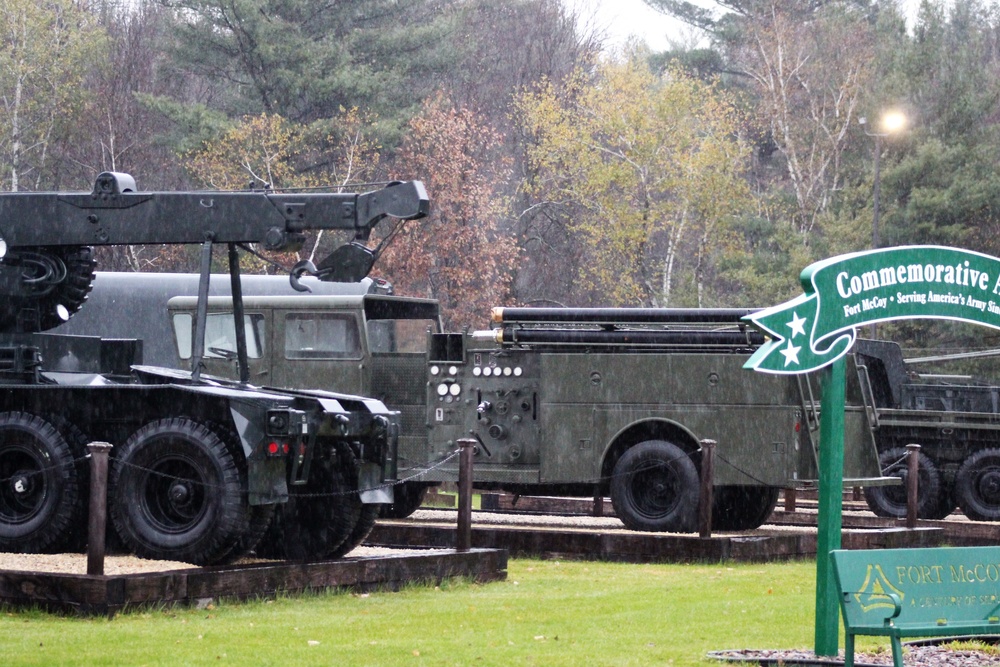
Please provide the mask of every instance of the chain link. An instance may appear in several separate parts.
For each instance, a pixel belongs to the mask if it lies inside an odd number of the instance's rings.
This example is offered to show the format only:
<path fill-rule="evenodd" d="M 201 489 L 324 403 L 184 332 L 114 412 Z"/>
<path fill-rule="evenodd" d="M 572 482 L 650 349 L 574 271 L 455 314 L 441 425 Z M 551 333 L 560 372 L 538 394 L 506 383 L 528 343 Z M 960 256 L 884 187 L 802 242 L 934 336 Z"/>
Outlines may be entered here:
<path fill-rule="evenodd" d="M 900 458 L 895 461 L 890 463 L 884 467 L 881 471 L 884 476 L 890 469 L 891 469 L 907 460 L 909 455 L 908 453 L 904 453 Z"/>
<path fill-rule="evenodd" d="M 5 478 L 0 478 L 0 485 L 9 483 L 18 478 L 31 478 L 43 475 L 47 472 L 75 466 L 81 462 L 89 459 L 91 454 L 87 454 L 62 463 L 59 463 L 44 467 L 28 472 L 28 471 Z"/>
<path fill-rule="evenodd" d="M 287 495 L 298 499 L 313 498 L 338 497 L 356 495 L 366 491 L 376 491 L 391 488 L 422 476 L 446 463 L 458 455 L 458 449 L 440 460 L 431 464 L 426 468 L 413 475 L 401 479 L 385 482 L 379 485 L 362 490 L 356 489 L 341 491 L 298 493 L 293 491 Z M 127 462 L 118 461 L 117 464 L 171 481 L 181 481 L 196 485 L 205 489 L 224 489 L 224 485 L 219 485 L 204 481 L 171 475 L 155 470 Z M 263 496 L 268 499 L 277 499 L 277 496 Z"/>
<path fill-rule="evenodd" d="M 772 486 L 772 485 L 761 480 L 752 474 L 734 464 L 716 452 L 715 455 L 716 459 L 724 463 L 743 475 L 755 481 L 764 486 Z"/>
<path fill-rule="evenodd" d="M 386 482 L 365 491 L 383 490 L 419 479 L 449 463 L 459 455 L 459 450 L 454 450 L 438 460 L 427 464 L 415 472 L 397 480 Z M 700 451 L 693 451 L 672 459 L 654 462 L 640 468 L 622 473 L 614 473 L 583 481 L 579 483 L 594 485 L 609 482 L 619 476 L 632 475 L 659 468 L 685 457 L 692 459 Z M 183 481 L 195 484 L 207 489 L 223 489 L 223 486 L 204 481 L 175 476 L 127 462 L 117 461 L 118 464 L 172 481 Z M 0 478 L 0 484 L 10 483 L 18 477 L 30 478 L 43 475 L 50 471 L 74 466 L 91 458 L 89 453 L 65 462 L 5 478 Z M 290 492 L 289 495 L 296 498 L 314 498 L 355 495 L 362 492 L 356 489 L 347 491 L 312 493 L 298 493 Z M 727 459 L 716 451 L 716 458 L 736 471 L 762 485 L 770 485 Z M 883 468 L 883 473 L 907 459 L 905 455 Z M 417 467 L 407 469 L 412 471 Z"/>

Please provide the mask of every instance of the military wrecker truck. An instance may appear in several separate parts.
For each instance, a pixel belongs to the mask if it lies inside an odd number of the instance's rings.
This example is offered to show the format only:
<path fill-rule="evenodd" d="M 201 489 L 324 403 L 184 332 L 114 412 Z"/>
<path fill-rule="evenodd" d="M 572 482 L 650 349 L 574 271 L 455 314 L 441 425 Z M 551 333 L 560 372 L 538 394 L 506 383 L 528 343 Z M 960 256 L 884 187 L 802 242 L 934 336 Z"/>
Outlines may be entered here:
<path fill-rule="evenodd" d="M 426 380 L 428 332 L 441 332 L 440 308 L 435 300 L 395 296 L 387 282 L 365 278 L 357 283 L 329 282 L 303 276 L 296 283 L 311 290 L 306 294 L 292 288 L 288 279 L 279 276 L 245 275 L 242 282 L 248 372 L 253 383 L 281 387 L 326 387 L 377 398 L 399 413 L 399 464 L 401 478 L 416 476 L 427 463 Z M 190 368 L 196 333 L 199 276 L 193 274 L 97 272 L 87 308 L 54 331 L 73 334 L 110 336 L 127 331 L 129 336 L 143 340 L 146 362 L 173 368 Z M 214 279 L 208 299 L 202 365 L 206 372 L 219 377 L 238 378 L 236 327 L 228 281 Z M 387 516 L 407 516 L 420 504 L 428 484 L 419 479 L 395 485 L 393 502 L 380 509 Z M 120 313 L 141 313 L 142 317 L 123 319 Z"/>
<path fill-rule="evenodd" d="M 85 444 L 98 440 L 113 444 L 109 482 L 109 512 L 115 533 L 129 550 L 143 557 L 211 564 L 235 559 L 255 546 L 266 555 L 290 558 L 337 557 L 361 541 L 374 522 L 378 506 L 390 501 L 396 462 L 397 415 L 378 400 L 320 390 L 267 389 L 249 383 L 238 248 L 253 243 L 270 250 L 291 250 L 301 244 L 306 229 L 350 229 L 356 238 L 316 266 L 306 262 L 295 268 L 293 283 L 305 272 L 336 280 L 357 280 L 369 270 L 375 255 L 361 243 L 383 218 L 415 219 L 425 216 L 430 204 L 421 182 L 398 183 L 368 193 L 184 192 L 141 192 L 128 174 L 106 172 L 99 175 L 91 192 L 0 193 L 0 551 L 48 552 L 81 546 L 89 488 Z M 92 246 L 119 244 L 201 244 L 201 271 L 189 370 L 142 365 L 140 339 L 115 339 L 47 333 L 85 307 L 95 268 Z M 237 380 L 214 378 L 202 373 L 212 250 L 220 242 L 228 247 L 230 292 L 238 343 L 232 353 Z M 143 318 L 143 313 L 126 312 L 120 318 Z"/>

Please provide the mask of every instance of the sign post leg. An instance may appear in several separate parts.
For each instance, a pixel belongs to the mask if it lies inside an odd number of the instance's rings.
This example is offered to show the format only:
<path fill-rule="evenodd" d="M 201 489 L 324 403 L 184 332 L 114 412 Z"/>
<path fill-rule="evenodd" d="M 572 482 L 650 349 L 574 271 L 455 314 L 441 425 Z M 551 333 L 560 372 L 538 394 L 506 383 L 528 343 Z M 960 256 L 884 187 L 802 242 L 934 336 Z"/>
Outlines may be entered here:
<path fill-rule="evenodd" d="M 844 460 L 844 426 L 846 361 L 841 357 L 822 371 L 821 382 L 822 388 L 820 430 L 818 531 L 817 540 L 817 583 L 815 629 L 815 652 L 817 656 L 836 656 L 838 652 L 839 632 L 839 603 L 829 553 L 841 547 L 843 470 Z"/>

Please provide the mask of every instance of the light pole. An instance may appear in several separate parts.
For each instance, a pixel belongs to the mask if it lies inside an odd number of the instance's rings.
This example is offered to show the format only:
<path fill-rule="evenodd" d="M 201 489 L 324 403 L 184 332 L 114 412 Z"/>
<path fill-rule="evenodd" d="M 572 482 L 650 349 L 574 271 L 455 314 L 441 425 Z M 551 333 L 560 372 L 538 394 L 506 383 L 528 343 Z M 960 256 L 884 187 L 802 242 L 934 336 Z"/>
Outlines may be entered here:
<path fill-rule="evenodd" d="M 890 136 L 901 131 L 906 127 L 907 118 L 901 111 L 886 111 L 880 120 L 879 131 L 871 132 L 865 129 L 865 134 L 875 138 L 874 169 L 873 205 L 872 248 L 876 249 L 880 246 L 879 227 L 880 203 L 880 157 L 882 149 L 881 142 L 882 138 Z M 867 124 L 867 118 L 861 117 L 858 122 L 863 126 Z"/>
<path fill-rule="evenodd" d="M 883 113 L 879 125 L 881 131 L 871 132 L 865 129 L 865 134 L 875 138 L 874 163 L 872 244 L 872 249 L 877 249 L 880 245 L 879 225 L 880 217 L 880 158 L 882 150 L 881 140 L 901 131 L 906 127 L 907 119 L 903 112 L 892 110 Z M 874 322 L 871 326 L 871 338 L 876 338 L 877 328 Z M 859 117 L 859 124 L 865 126 L 868 120 L 864 117 Z"/>

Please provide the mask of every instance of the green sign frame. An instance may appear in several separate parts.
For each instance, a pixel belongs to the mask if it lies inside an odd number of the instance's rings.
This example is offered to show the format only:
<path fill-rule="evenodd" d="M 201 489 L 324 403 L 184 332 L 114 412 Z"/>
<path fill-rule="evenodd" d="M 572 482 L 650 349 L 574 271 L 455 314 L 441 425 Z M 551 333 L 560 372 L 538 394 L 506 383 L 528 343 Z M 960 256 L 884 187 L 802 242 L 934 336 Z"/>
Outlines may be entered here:
<path fill-rule="evenodd" d="M 854 342 L 856 328 L 867 324 L 908 319 L 941 319 L 973 323 L 1000 329 L 1000 259 L 967 250 L 938 246 L 902 246 L 841 255 L 812 264 L 801 273 L 800 280 L 805 294 L 793 300 L 745 317 L 771 338 L 747 361 L 746 368 L 773 374 L 799 374 L 822 368 L 847 354 Z"/>
<path fill-rule="evenodd" d="M 744 368 L 771 374 L 800 374 L 821 370 L 820 440 L 823 449 L 819 464 L 815 653 L 819 656 L 837 656 L 839 636 L 839 603 L 829 552 L 841 547 L 846 355 L 854 344 L 858 326 L 909 319 L 937 319 L 964 322 L 1000 329 L 1000 259 L 977 252 L 942 246 L 921 245 L 876 249 L 833 257 L 810 265 L 799 275 L 804 293 L 791 301 L 743 317 L 764 333 L 768 340 L 747 361 Z"/>

